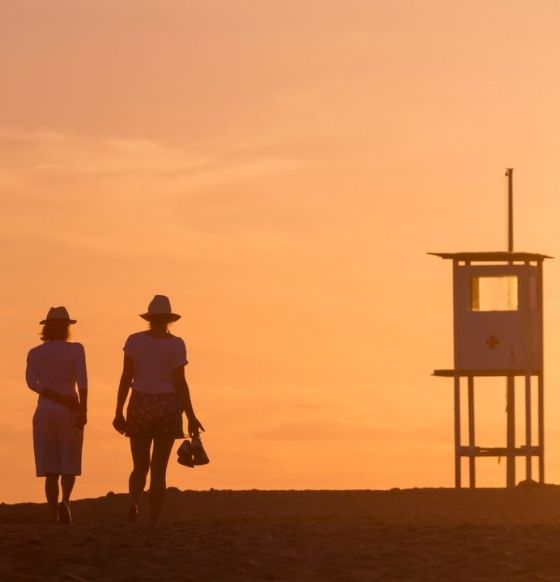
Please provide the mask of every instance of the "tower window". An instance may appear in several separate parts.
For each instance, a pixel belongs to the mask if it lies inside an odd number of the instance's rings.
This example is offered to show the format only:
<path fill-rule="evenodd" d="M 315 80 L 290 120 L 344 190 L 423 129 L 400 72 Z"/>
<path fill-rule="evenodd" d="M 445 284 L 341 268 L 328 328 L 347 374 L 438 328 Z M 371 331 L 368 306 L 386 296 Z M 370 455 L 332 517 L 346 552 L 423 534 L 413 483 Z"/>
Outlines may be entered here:
<path fill-rule="evenodd" d="M 471 277 L 470 309 L 473 311 L 518 311 L 518 276 L 481 276 L 481 277 Z"/>

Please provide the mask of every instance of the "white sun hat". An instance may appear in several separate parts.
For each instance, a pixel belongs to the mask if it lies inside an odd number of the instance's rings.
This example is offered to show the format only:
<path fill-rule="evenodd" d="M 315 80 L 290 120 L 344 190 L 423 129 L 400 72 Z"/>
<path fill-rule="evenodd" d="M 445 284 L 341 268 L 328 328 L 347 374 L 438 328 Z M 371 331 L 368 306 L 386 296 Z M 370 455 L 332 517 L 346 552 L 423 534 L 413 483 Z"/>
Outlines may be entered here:
<path fill-rule="evenodd" d="M 170 301 L 168 297 L 163 295 L 155 295 L 154 297 L 148 306 L 148 311 L 140 316 L 148 321 L 154 317 L 167 316 L 168 321 L 176 321 L 181 318 L 181 315 L 172 312 Z"/>

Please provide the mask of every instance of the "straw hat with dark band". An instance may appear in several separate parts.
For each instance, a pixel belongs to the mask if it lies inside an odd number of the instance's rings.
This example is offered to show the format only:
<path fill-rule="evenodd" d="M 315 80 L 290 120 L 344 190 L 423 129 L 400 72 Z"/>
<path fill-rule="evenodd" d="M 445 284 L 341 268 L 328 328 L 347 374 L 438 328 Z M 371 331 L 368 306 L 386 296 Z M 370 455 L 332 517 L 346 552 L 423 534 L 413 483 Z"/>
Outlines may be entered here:
<path fill-rule="evenodd" d="M 171 322 L 176 321 L 181 318 L 181 315 L 172 312 L 169 297 L 162 295 L 155 295 L 148 307 L 148 311 L 139 316 L 149 321 L 154 318 L 164 318 Z"/>
<path fill-rule="evenodd" d="M 75 324 L 78 320 L 71 319 L 67 310 L 63 305 L 58 307 L 51 307 L 48 312 L 46 319 L 39 321 L 40 325 L 52 324 L 53 323 Z"/>

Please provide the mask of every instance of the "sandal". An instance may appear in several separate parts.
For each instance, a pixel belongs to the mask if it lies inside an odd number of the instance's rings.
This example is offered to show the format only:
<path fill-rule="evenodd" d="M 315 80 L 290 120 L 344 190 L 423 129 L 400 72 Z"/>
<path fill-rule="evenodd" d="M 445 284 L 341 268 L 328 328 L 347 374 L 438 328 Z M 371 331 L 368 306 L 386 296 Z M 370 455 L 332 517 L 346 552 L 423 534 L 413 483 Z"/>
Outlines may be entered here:
<path fill-rule="evenodd" d="M 138 524 L 138 508 L 136 505 L 132 505 L 129 509 L 128 511 L 127 518 L 127 522 L 131 524 Z"/>
<path fill-rule="evenodd" d="M 58 505 L 58 511 L 59 523 L 64 524 L 71 524 L 72 520 L 70 508 L 68 504 L 64 502 L 60 502 Z"/>

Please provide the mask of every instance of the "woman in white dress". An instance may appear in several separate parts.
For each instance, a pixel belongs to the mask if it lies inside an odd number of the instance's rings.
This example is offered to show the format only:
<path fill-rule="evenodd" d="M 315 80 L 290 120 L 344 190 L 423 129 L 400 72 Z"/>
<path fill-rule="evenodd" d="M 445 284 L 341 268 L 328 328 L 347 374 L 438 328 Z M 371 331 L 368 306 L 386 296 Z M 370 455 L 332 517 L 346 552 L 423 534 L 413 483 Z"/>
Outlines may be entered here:
<path fill-rule="evenodd" d="M 52 522 L 71 523 L 70 499 L 76 476 L 81 474 L 81 464 L 84 426 L 87 422 L 87 377 L 84 348 L 81 343 L 69 342 L 69 326 L 77 321 L 70 318 L 66 307 L 51 307 L 45 320 L 39 323 L 43 325 L 41 337 L 43 343 L 29 351 L 27 359 L 26 378 L 28 387 L 39 394 L 38 403 L 33 419 L 33 438 L 37 477 L 45 477 L 45 492 Z M 59 504 L 59 480 L 62 490 L 62 499 Z"/>
<path fill-rule="evenodd" d="M 185 343 L 181 338 L 170 334 L 168 327 L 170 323 L 178 320 L 181 316 L 172 312 L 169 298 L 157 294 L 148 306 L 148 311 L 140 316 L 149 322 L 149 329 L 129 336 L 125 343 L 123 370 L 119 386 L 113 427 L 119 432 L 129 437 L 133 464 L 133 469 L 129 479 L 130 506 L 128 513 L 128 522 L 138 523 L 138 503 L 145 486 L 148 472 L 150 472 L 150 523 L 157 523 L 163 505 L 166 487 L 166 471 L 171 450 L 175 439 L 183 439 L 182 412 L 186 414 L 188 421 L 188 431 L 191 436 L 204 429 L 196 417 L 192 405 L 188 386 L 185 377 L 187 358 Z M 125 419 L 124 406 L 131 388 L 131 394 Z"/>

